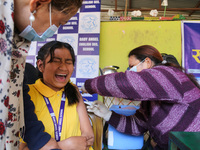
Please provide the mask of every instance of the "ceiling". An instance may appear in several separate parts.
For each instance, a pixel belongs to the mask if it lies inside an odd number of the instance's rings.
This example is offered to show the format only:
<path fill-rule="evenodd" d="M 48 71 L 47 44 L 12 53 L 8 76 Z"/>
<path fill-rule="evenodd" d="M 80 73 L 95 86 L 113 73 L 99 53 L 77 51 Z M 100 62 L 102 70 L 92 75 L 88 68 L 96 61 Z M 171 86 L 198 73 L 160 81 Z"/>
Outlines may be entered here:
<path fill-rule="evenodd" d="M 108 9 L 111 9 L 115 11 L 114 15 L 121 16 L 126 9 L 127 11 L 129 16 L 131 16 L 131 12 L 135 10 L 139 10 L 142 12 L 142 16 L 149 16 L 150 18 L 149 12 L 153 9 L 157 9 L 158 11 L 158 16 L 163 16 L 164 12 L 164 6 L 161 6 L 161 4 L 163 0 L 101 0 L 101 17 L 103 21 L 105 21 L 110 17 L 107 15 Z M 169 17 L 179 14 L 183 15 L 186 19 L 187 20 L 193 20 L 200 19 L 200 0 L 168 0 L 168 5 L 166 8 L 166 17 L 170 16 Z"/>

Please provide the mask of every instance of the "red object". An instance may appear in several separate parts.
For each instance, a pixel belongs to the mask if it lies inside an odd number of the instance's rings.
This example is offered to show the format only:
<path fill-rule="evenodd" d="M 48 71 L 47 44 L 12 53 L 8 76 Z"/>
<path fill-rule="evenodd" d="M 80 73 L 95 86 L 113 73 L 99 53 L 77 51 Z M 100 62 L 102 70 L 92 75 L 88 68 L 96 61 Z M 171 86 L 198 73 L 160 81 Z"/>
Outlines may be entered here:
<path fill-rule="evenodd" d="M 159 20 L 173 20 L 173 17 L 160 17 Z"/>
<path fill-rule="evenodd" d="M 9 104 L 9 97 L 7 95 L 7 98 L 4 100 L 4 104 L 7 108 Z"/>
<path fill-rule="evenodd" d="M 0 22 L 0 34 L 3 34 L 5 31 L 5 25 L 3 21 L 1 19 Z"/>
<path fill-rule="evenodd" d="M 0 122 L 0 135 L 4 135 L 3 134 L 5 131 L 5 127 L 3 122 Z"/>

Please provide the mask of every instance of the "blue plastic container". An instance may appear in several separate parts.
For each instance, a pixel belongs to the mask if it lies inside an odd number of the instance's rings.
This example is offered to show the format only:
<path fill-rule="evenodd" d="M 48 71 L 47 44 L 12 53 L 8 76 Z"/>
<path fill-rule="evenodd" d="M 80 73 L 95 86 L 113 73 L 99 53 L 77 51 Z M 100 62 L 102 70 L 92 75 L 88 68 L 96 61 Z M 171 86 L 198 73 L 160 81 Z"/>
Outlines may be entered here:
<path fill-rule="evenodd" d="M 121 133 L 116 130 L 113 126 L 109 125 L 108 128 L 108 148 L 110 149 L 125 150 L 132 149 L 130 150 L 137 149 L 141 149 L 143 146 L 144 139 L 143 135 L 139 136 L 134 136 Z M 137 111 L 135 110 L 140 108 L 138 106 L 124 105 L 118 106 L 120 105 L 112 105 L 110 108 L 110 109 L 119 114 L 124 114 L 122 115 L 128 116 L 132 115 Z M 135 108 L 137 109 L 134 109 Z"/>

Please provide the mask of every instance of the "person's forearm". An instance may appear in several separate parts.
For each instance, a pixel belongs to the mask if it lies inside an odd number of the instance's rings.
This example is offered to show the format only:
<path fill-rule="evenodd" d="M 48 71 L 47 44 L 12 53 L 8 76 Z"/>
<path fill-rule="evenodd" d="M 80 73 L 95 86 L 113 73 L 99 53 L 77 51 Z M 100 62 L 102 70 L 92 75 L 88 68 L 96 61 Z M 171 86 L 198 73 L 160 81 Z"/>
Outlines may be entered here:
<path fill-rule="evenodd" d="M 58 144 L 54 138 L 51 138 L 48 142 L 48 143 L 43 146 L 40 150 L 45 150 L 56 149 L 60 149 L 60 148 Z"/>
<path fill-rule="evenodd" d="M 82 134 L 82 136 L 85 136 L 87 140 L 87 145 L 88 147 L 93 145 L 94 141 L 94 134 Z"/>
<path fill-rule="evenodd" d="M 85 150 L 87 146 L 87 142 L 86 137 L 82 136 L 73 136 L 71 137 L 70 137 L 64 140 L 58 142 L 58 144 L 61 149 L 65 149 L 66 150 L 66 149 L 73 150 Z"/>
<path fill-rule="evenodd" d="M 19 146 L 19 150 L 23 150 L 28 149 L 28 147 L 26 143 L 24 143 L 20 142 Z"/>

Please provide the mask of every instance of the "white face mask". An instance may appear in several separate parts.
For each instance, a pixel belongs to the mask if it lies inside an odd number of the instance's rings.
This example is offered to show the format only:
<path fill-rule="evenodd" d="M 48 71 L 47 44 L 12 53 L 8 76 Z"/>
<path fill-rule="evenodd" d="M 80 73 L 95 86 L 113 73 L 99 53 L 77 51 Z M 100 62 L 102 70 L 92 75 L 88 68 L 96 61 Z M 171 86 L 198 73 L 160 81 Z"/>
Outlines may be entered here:
<path fill-rule="evenodd" d="M 132 71 L 137 72 L 137 66 L 138 66 L 144 62 L 145 60 L 144 58 L 144 60 L 140 62 L 140 63 L 135 66 L 132 67 L 132 69 L 131 67 L 129 71 Z"/>
<path fill-rule="evenodd" d="M 48 38 L 53 36 L 56 31 L 57 31 L 58 27 L 54 25 L 52 25 L 51 14 L 51 5 L 50 3 L 49 10 L 50 22 L 50 26 L 40 37 L 32 27 L 32 22 L 31 20 L 30 23 L 31 25 L 29 25 L 18 35 L 30 41 L 44 41 Z"/>

